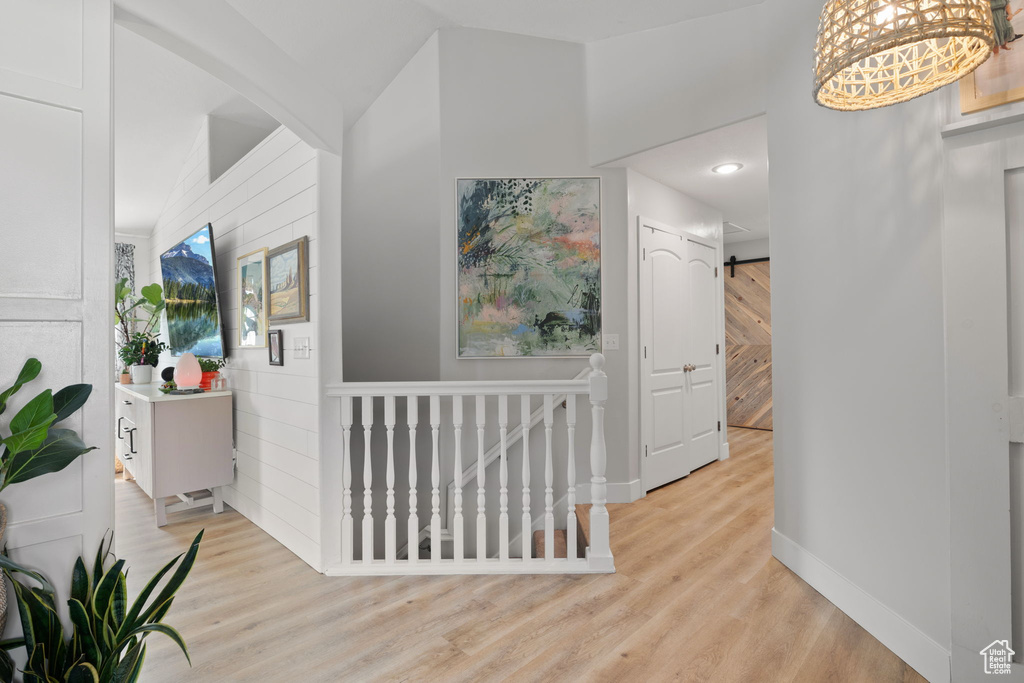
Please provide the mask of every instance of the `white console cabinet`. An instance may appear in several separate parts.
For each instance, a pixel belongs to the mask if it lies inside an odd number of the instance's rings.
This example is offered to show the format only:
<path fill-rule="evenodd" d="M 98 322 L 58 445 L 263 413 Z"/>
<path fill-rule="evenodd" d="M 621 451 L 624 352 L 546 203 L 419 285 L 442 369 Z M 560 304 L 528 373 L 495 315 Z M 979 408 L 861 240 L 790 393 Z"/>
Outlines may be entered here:
<path fill-rule="evenodd" d="M 127 473 L 154 502 L 157 526 L 165 526 L 167 513 L 212 503 L 215 513 L 224 510 L 220 487 L 228 485 L 233 481 L 232 398 L 230 390 L 214 391 L 191 395 L 165 395 L 159 391 L 159 384 L 144 385 L 116 385 L 116 446 Z M 167 506 L 167 497 L 175 497 L 179 501 Z M 196 492 L 210 492 L 197 498 Z"/>

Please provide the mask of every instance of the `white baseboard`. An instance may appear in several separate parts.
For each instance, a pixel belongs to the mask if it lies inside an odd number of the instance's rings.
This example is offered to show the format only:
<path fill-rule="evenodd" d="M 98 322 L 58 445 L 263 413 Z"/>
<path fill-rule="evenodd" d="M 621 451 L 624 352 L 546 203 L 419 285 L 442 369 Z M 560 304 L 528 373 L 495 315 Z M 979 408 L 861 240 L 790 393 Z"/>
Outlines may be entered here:
<path fill-rule="evenodd" d="M 628 482 L 611 482 L 607 484 L 608 491 L 607 500 L 608 503 L 630 503 L 644 496 L 640 479 L 636 479 Z M 589 483 L 578 487 L 577 498 L 577 503 L 582 504 L 592 504 L 591 492 Z"/>
<path fill-rule="evenodd" d="M 772 555 L 804 580 L 929 681 L 933 683 L 949 683 L 951 673 L 949 652 L 902 617 L 785 535 L 772 529 Z"/>
<path fill-rule="evenodd" d="M 719 461 L 729 459 L 730 455 L 730 446 L 729 442 L 723 442 L 720 446 L 720 452 Z"/>

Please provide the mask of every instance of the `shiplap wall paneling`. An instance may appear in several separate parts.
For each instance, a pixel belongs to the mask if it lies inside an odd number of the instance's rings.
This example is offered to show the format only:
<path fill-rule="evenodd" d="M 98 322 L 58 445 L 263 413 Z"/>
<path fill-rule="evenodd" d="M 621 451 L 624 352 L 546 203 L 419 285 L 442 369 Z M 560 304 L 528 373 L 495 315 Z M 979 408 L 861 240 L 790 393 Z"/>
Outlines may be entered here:
<path fill-rule="evenodd" d="M 43 374 L 14 397 L 3 418 L 5 425 L 27 401 L 44 389 L 85 382 L 94 385 L 92 397 L 80 412 L 66 422 L 96 449 L 61 471 L 7 488 L 0 500 L 7 506 L 10 524 L 5 542 L 13 557 L 47 574 L 59 591 L 57 603 L 64 604 L 74 558 L 94 553 L 104 533 L 113 526 L 112 389 L 113 367 L 111 291 L 113 274 L 111 95 L 111 56 L 112 8 L 109 0 L 11 0 L 0 4 L 0 126 L 6 133 L 0 137 L 0 237 L 5 258 L 0 273 L 0 385 L 9 386 L 27 357 L 36 357 L 43 363 Z M 18 631 L 17 618 L 8 619 L 9 632 Z"/>
<path fill-rule="evenodd" d="M 315 568 L 321 567 L 319 415 L 319 349 L 317 292 L 319 257 L 317 210 L 317 152 L 287 129 L 280 127 L 211 184 L 209 168 L 209 125 L 204 123 L 162 213 L 152 239 L 152 273 L 159 278 L 159 254 L 209 222 L 213 227 L 224 332 L 229 358 L 224 373 L 235 396 L 233 413 L 236 456 L 235 482 L 225 490 L 224 500 Z M 261 247 L 273 248 L 304 235 L 309 239 L 310 322 L 283 325 L 285 365 L 269 366 L 267 349 L 238 349 L 236 258 Z M 296 336 L 310 338 L 310 359 L 297 359 L 292 356 Z M 177 360 L 165 353 L 160 365 L 171 365 Z"/>
<path fill-rule="evenodd" d="M 770 265 L 768 261 L 736 265 L 734 274 L 730 265 L 725 266 L 726 351 L 727 399 L 728 426 L 772 430 L 772 367 L 770 289 Z"/>

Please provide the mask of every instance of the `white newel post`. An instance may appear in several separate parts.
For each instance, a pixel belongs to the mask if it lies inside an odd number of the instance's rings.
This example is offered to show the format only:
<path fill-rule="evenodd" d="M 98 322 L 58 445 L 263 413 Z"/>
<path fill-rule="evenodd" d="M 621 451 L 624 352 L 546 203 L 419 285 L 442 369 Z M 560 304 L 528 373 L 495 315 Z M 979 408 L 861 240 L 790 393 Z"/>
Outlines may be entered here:
<path fill-rule="evenodd" d="M 607 485 L 605 475 L 607 463 L 607 455 L 604 425 L 604 406 L 608 397 L 608 379 L 604 371 L 605 357 L 601 354 L 593 354 L 590 359 L 592 370 L 590 377 L 590 399 L 592 407 L 592 421 L 593 425 L 590 458 L 592 476 L 591 483 L 592 508 L 590 515 L 590 545 L 588 553 L 588 560 L 592 568 L 612 570 L 613 560 L 610 548 L 610 530 L 609 517 L 606 505 L 607 499 Z"/>

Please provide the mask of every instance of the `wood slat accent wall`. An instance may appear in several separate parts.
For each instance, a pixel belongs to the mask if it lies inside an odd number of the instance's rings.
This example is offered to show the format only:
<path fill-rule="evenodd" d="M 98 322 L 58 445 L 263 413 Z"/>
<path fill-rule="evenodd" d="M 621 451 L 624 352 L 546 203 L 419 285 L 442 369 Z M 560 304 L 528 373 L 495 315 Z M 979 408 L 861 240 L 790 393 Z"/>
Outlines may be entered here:
<path fill-rule="evenodd" d="M 727 423 L 731 426 L 772 430 L 772 376 L 770 286 L 770 263 L 766 261 L 735 266 L 735 276 L 731 277 L 730 266 L 725 267 L 726 353 L 726 366 L 728 401 Z"/>

